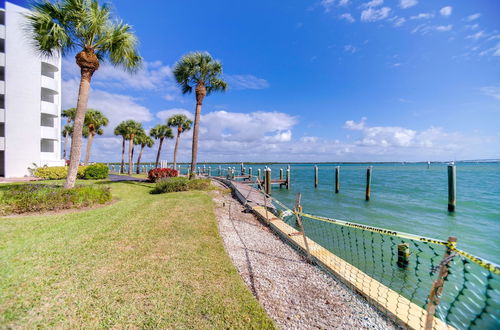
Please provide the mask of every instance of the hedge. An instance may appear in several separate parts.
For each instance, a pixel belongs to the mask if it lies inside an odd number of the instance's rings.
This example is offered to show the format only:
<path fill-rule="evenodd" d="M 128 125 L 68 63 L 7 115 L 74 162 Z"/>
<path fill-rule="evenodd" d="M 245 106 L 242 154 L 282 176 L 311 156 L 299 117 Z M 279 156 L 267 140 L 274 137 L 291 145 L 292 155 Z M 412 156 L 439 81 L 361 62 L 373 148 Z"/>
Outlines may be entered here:
<path fill-rule="evenodd" d="M 157 169 L 153 169 L 148 172 L 148 180 L 151 182 L 156 182 L 162 179 L 173 177 L 177 177 L 180 173 L 178 171 L 170 168 L 155 168 Z"/>

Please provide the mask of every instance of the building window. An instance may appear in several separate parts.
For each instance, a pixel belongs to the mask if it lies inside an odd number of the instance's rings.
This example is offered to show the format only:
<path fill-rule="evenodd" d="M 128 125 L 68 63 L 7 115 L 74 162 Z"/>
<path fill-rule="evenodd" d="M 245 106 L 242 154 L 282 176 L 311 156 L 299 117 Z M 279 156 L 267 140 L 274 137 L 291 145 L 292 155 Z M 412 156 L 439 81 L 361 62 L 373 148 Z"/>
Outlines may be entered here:
<path fill-rule="evenodd" d="M 0 123 L 0 137 L 5 137 L 5 123 Z"/>
<path fill-rule="evenodd" d="M 41 65 L 41 74 L 44 76 L 52 78 L 55 78 L 54 69 L 54 67 L 46 63 L 42 62 Z"/>
<path fill-rule="evenodd" d="M 41 152 L 54 152 L 54 141 L 52 140 L 45 139 L 41 139 Z"/>

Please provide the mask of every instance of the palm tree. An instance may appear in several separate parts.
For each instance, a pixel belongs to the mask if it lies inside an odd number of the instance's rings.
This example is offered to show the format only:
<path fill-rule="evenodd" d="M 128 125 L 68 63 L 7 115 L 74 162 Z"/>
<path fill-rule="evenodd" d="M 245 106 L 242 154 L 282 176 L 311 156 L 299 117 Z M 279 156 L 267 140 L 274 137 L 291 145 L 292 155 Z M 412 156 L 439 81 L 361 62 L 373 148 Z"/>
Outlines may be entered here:
<path fill-rule="evenodd" d="M 125 128 L 126 123 L 127 122 L 123 121 L 116 127 L 115 126 L 114 135 L 121 136 L 122 136 L 122 157 L 121 162 L 120 173 L 122 174 L 124 173 L 125 155 L 125 143 L 127 139 Z"/>
<path fill-rule="evenodd" d="M 66 159 L 66 153 L 67 147 L 68 137 L 72 135 L 72 129 L 73 131 L 72 125 L 71 125 L 74 120 L 76 112 L 76 108 L 68 108 L 70 109 L 63 110 L 61 114 L 63 118 L 64 117 L 67 118 L 67 124 L 64 128 L 62 132 L 64 137 L 64 143 L 63 158 Z M 69 128 L 72 128 L 70 132 Z M 66 128 L 67 126 L 68 128 L 67 130 Z"/>
<path fill-rule="evenodd" d="M 196 100 L 195 116 L 194 123 L 192 149 L 191 176 L 195 176 L 197 159 L 200 120 L 202 104 L 204 97 L 214 92 L 227 90 L 227 83 L 221 79 L 222 71 L 222 65 L 218 60 L 214 60 L 208 52 L 193 52 L 183 56 L 174 66 L 173 73 L 178 84 L 181 88 L 183 94 L 190 94 L 195 88 Z"/>
<path fill-rule="evenodd" d="M 165 138 L 172 139 L 173 139 L 172 129 L 166 125 L 164 125 L 158 124 L 150 130 L 150 136 L 154 138 L 155 139 L 159 139 L 160 141 L 157 154 L 155 167 L 158 168 L 159 160 L 163 142 Z"/>
<path fill-rule="evenodd" d="M 145 133 L 146 132 L 142 133 L 136 137 L 137 142 L 141 145 L 141 149 L 139 155 L 137 159 L 136 173 L 140 175 L 140 165 L 143 152 L 145 147 L 151 148 L 154 144 L 154 140 L 152 138 L 145 134 Z"/>
<path fill-rule="evenodd" d="M 176 169 L 176 159 L 178 148 L 180 137 L 182 133 L 191 129 L 192 121 L 193 120 L 188 119 L 187 116 L 180 114 L 176 114 L 178 115 L 174 115 L 167 119 L 167 125 L 171 127 L 177 127 L 177 133 L 174 151 L 173 160 L 173 168 Z"/>
<path fill-rule="evenodd" d="M 128 120 L 124 122 L 124 126 L 125 138 L 129 140 L 129 161 L 128 174 L 131 175 L 132 173 L 132 153 L 135 137 L 137 135 L 141 134 L 144 130 L 141 123 L 138 122 L 133 120 Z"/>
<path fill-rule="evenodd" d="M 108 126 L 108 118 L 98 110 L 92 109 L 88 109 L 85 115 L 84 125 L 88 130 L 88 137 L 86 153 L 85 161 L 85 165 L 87 165 L 90 159 L 91 148 L 93 140 L 96 135 L 102 135 L 104 132 L 102 127 Z"/>
<path fill-rule="evenodd" d="M 108 60 L 112 64 L 130 71 L 138 68 L 142 60 L 137 51 L 137 40 L 129 25 L 111 18 L 111 6 L 105 4 L 101 6 L 97 0 L 62 0 L 55 2 L 47 0 L 39 0 L 33 3 L 30 13 L 26 15 L 29 23 L 29 33 L 37 50 L 44 56 L 51 56 L 55 54 L 64 54 L 77 50 L 76 63 L 80 67 L 81 76 L 74 123 L 74 131 L 71 146 L 71 154 L 69 170 L 65 185 L 66 189 L 74 187 L 81 154 L 82 140 L 82 133 L 90 89 L 90 84 L 92 76 L 99 67 L 101 61 Z"/>

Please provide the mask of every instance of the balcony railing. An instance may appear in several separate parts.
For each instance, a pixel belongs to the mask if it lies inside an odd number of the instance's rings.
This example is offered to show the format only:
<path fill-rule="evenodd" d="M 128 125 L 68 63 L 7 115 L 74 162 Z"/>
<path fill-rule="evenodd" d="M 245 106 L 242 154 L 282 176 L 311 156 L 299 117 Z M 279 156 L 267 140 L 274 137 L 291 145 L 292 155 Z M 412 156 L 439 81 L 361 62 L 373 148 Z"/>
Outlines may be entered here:
<path fill-rule="evenodd" d="M 54 127 L 51 127 L 41 126 L 41 137 L 42 139 L 57 140 L 59 139 L 58 129 Z"/>
<path fill-rule="evenodd" d="M 41 113 L 47 114 L 53 116 L 57 116 L 59 115 L 58 106 L 57 104 L 45 101 L 41 101 Z"/>
<path fill-rule="evenodd" d="M 58 93 L 59 91 L 58 84 L 57 80 L 46 76 L 41 75 L 41 85 L 42 87 L 50 90 L 55 93 Z"/>

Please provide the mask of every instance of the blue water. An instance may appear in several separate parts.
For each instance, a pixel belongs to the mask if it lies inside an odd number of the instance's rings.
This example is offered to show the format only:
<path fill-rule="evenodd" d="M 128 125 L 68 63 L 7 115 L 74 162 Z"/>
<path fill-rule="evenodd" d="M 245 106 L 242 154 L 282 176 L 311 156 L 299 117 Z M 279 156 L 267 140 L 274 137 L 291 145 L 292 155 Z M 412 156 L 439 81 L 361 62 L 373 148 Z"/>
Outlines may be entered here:
<path fill-rule="evenodd" d="M 302 192 L 302 204 L 304 212 L 390 229 L 443 240 L 451 236 L 458 237 L 458 247 L 471 253 L 500 264 L 500 163 L 457 163 L 457 202 L 456 213 L 447 212 L 447 164 L 431 164 L 429 169 L 426 164 L 373 164 L 371 198 L 369 202 L 365 201 L 366 171 L 368 165 L 359 164 L 351 165 L 340 165 L 340 193 L 335 195 L 334 188 L 335 164 L 319 164 L 319 187 L 314 189 L 314 164 L 291 164 L 291 189 L 273 187 L 272 195 L 292 209 L 296 192 Z M 273 179 L 278 179 L 280 167 L 286 172 L 286 165 L 270 165 Z M 245 165 L 251 167 L 255 176 L 258 168 L 264 169 L 264 165 Z M 218 165 L 211 165 L 213 175 L 217 174 Z M 227 169 L 228 165 L 222 165 L 222 169 Z M 238 170 L 240 166 L 230 165 Z"/>

